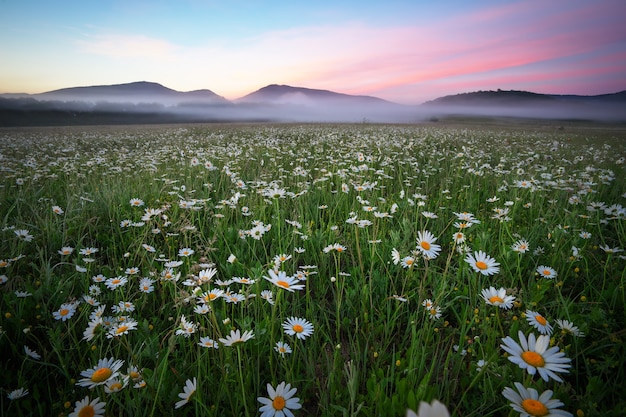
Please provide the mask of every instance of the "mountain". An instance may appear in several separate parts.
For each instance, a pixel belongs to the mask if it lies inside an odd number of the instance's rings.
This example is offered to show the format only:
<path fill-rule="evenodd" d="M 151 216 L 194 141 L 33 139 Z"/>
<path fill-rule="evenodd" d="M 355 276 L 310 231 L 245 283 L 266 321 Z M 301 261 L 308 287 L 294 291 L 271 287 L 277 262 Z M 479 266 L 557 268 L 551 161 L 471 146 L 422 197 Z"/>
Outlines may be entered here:
<path fill-rule="evenodd" d="M 414 107 L 402 105 L 371 96 L 353 95 L 339 93 L 327 90 L 314 89 L 284 85 L 271 84 L 234 101 L 240 113 L 256 114 L 262 117 L 278 121 L 345 122 L 413 122 L 417 121 Z"/>
<path fill-rule="evenodd" d="M 314 89 L 284 85 L 271 84 L 236 100 L 239 103 L 264 103 L 285 104 L 308 105 L 327 103 L 332 103 L 348 105 L 360 105 L 399 106 L 399 105 L 376 97 L 368 96 L 343 94 L 327 90 Z"/>
<path fill-rule="evenodd" d="M 509 90 L 497 90 L 495 91 L 480 91 L 444 96 L 425 103 L 419 106 L 427 111 L 441 114 L 478 115 L 537 118 L 548 119 L 573 119 L 615 121 L 626 121 L 626 90 L 616 93 L 590 96 L 542 94 L 525 91 Z"/>
<path fill-rule="evenodd" d="M 198 90 L 187 92 L 176 91 L 157 83 L 141 81 L 124 84 L 77 87 L 66 88 L 33 95 L 31 97 L 41 100 L 96 102 L 127 103 L 157 103 L 165 105 L 173 105 L 190 102 L 194 103 L 201 102 L 218 104 L 228 103 L 226 99 L 209 90 Z"/>

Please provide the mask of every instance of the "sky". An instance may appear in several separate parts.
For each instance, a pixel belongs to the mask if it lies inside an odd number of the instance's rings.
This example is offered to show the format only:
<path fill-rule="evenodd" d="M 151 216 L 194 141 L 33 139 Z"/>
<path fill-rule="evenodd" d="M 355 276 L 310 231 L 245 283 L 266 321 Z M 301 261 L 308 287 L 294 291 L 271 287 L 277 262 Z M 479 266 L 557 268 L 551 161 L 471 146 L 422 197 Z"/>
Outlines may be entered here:
<path fill-rule="evenodd" d="M 626 0 L 422 0 L 349 1 L 177 0 L 79 0 L 0 0 L 0 93 L 38 93 L 69 87 L 151 81 L 179 91 L 208 89 L 228 99 L 236 99 L 272 83 L 334 91 L 349 94 L 374 96 L 404 104 L 419 104 L 445 95 L 484 90 L 521 90 L 550 94 L 598 95 L 626 90 Z"/>

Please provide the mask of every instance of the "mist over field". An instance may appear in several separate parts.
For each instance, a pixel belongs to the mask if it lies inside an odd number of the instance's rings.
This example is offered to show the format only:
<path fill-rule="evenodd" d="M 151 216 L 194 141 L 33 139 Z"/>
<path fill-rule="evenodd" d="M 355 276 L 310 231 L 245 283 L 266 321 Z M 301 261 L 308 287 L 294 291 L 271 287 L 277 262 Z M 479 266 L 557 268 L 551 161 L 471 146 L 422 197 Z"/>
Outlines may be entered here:
<path fill-rule="evenodd" d="M 206 89 L 187 92 L 179 92 L 155 83 L 137 82 L 118 85 L 68 88 L 34 95 L 0 95 L 0 125 L 57 124 L 163 123 L 180 122 L 242 122 L 246 121 L 269 122 L 333 122 L 412 123 L 435 120 L 452 116 L 479 117 L 503 117 L 564 120 L 586 120 L 606 122 L 626 122 L 626 92 L 596 96 L 556 96 L 517 91 L 482 91 L 442 97 L 419 105 L 404 105 L 374 97 L 343 94 L 330 91 L 272 84 L 232 101 Z"/>

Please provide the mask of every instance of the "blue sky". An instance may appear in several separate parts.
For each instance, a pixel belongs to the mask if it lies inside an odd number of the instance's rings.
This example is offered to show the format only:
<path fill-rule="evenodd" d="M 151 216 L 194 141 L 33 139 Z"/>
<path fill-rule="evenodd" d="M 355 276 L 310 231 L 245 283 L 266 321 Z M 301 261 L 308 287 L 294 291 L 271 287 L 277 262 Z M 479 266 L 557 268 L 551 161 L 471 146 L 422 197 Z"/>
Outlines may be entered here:
<path fill-rule="evenodd" d="M 403 103 L 418 103 L 447 94 L 500 88 L 562 94 L 604 94 L 626 89 L 626 30 L 622 21 L 626 13 L 626 2 L 619 0 L 584 1 L 580 0 L 469 1 L 346 1 L 342 2 L 268 1 L 54 1 L 0 0 L 0 43 L 3 53 L 0 68 L 0 92 L 40 92 L 72 86 L 113 84 L 144 80 L 153 81 L 181 91 L 207 88 L 227 98 L 236 98 L 271 83 L 326 89 L 352 94 L 372 95 Z"/>

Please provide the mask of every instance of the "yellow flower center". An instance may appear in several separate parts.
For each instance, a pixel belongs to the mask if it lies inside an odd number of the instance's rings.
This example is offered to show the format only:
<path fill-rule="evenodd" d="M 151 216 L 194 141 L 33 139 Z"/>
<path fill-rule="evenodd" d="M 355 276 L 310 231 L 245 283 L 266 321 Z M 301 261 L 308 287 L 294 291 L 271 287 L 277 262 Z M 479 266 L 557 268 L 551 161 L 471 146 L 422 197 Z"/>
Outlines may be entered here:
<path fill-rule="evenodd" d="M 217 296 L 217 295 L 213 293 L 209 293 L 208 296 L 209 300 L 214 300 Z"/>
<path fill-rule="evenodd" d="M 547 320 L 542 316 L 540 315 L 536 315 L 535 318 L 536 321 L 543 326 L 545 326 L 547 324 Z"/>
<path fill-rule="evenodd" d="M 545 268 L 542 272 L 542 273 L 544 276 L 548 276 L 551 275 L 551 271 L 546 269 Z"/>
<path fill-rule="evenodd" d="M 121 326 L 117 328 L 116 333 L 116 334 L 120 334 L 125 332 L 128 328 L 128 326 L 124 325 L 125 326 Z"/>
<path fill-rule="evenodd" d="M 69 314 L 69 310 L 67 309 L 63 309 L 58 313 L 62 316 L 67 316 L 65 315 Z"/>
<path fill-rule="evenodd" d="M 115 285 L 121 283 L 121 280 L 119 279 L 114 279 L 110 282 Z"/>
<path fill-rule="evenodd" d="M 532 416 L 539 417 L 547 415 L 549 412 L 548 408 L 541 402 L 537 400 L 531 399 L 525 399 L 520 404 L 525 411 Z"/>
<path fill-rule="evenodd" d="M 280 280 L 282 281 L 278 281 L 275 283 L 279 286 L 287 289 L 290 288 L 290 284 L 288 282 L 284 281 Z"/>
<path fill-rule="evenodd" d="M 78 414 L 79 417 L 91 417 L 95 416 L 95 412 L 93 406 L 89 405 L 85 405 L 87 406 L 82 407 Z"/>
<path fill-rule="evenodd" d="M 129 374 L 129 375 L 132 379 L 136 379 L 140 377 L 140 374 L 139 373 L 135 371 L 131 371 Z"/>
<path fill-rule="evenodd" d="M 542 367 L 545 365 L 545 361 L 542 355 L 536 352 L 532 351 L 526 351 L 521 354 L 521 358 L 528 364 L 534 367 Z"/>
<path fill-rule="evenodd" d="M 294 324 L 292 328 L 295 332 L 299 333 L 303 332 L 304 329 L 302 325 L 298 324 Z"/>
<path fill-rule="evenodd" d="M 493 304 L 500 304 L 504 302 L 504 300 L 500 297 L 496 295 L 489 298 L 489 301 Z"/>
<path fill-rule="evenodd" d="M 109 388 L 110 390 L 115 392 L 120 390 L 122 388 L 122 384 L 120 382 L 116 382 L 116 383 L 111 384 Z"/>
<path fill-rule="evenodd" d="M 98 369 L 93 373 L 91 378 L 92 382 L 99 383 L 107 380 L 112 374 L 112 370 L 109 368 L 102 368 Z"/>
<path fill-rule="evenodd" d="M 437 314 L 437 310 L 435 308 L 431 308 L 430 310 L 430 314 L 434 316 Z"/>
<path fill-rule="evenodd" d="M 285 409 L 286 403 L 285 399 L 281 396 L 277 396 L 273 399 L 272 404 L 273 408 L 278 411 Z"/>
<path fill-rule="evenodd" d="M 423 241 L 421 243 L 420 241 L 420 246 L 425 250 L 430 250 L 431 246 L 429 242 Z"/>
<path fill-rule="evenodd" d="M 484 270 L 488 268 L 487 264 L 485 262 L 481 261 L 476 261 L 475 266 L 481 270 Z"/>

